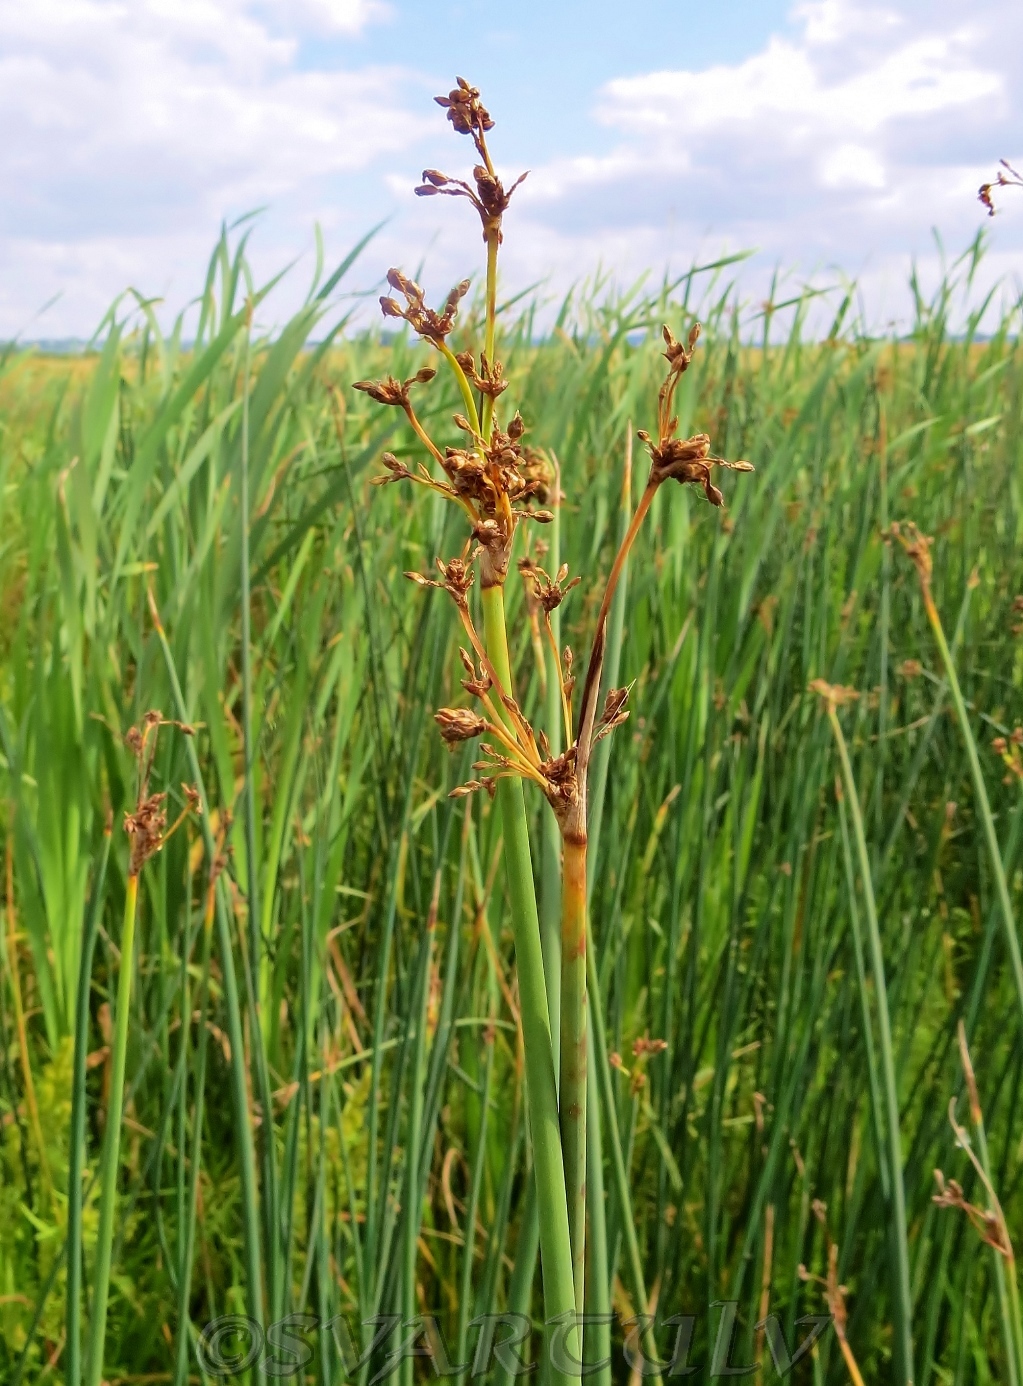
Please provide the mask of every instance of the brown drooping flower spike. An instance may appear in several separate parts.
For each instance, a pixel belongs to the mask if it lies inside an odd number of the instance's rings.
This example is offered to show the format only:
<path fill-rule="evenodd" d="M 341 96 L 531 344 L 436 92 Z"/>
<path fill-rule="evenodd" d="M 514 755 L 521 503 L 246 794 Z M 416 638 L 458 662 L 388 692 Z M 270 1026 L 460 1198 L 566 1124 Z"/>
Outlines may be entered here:
<path fill-rule="evenodd" d="M 700 332 L 700 323 L 693 323 L 686 346 L 676 340 L 670 329 L 665 325 L 662 330 L 669 370 L 658 396 L 658 437 L 655 443 L 648 432 L 641 430 L 638 435 L 646 445 L 651 457 L 650 483 L 659 484 L 668 479 L 700 485 L 709 501 L 717 507 L 724 506 L 724 496 L 711 480 L 711 467 L 718 466 L 737 471 L 754 471 L 752 465 L 746 461 L 730 462 L 710 455 L 710 437 L 702 432 L 685 439 L 677 439 L 678 418 L 672 412 L 675 393 L 681 376 L 689 367 Z"/>
<path fill-rule="evenodd" d="M 995 188 L 1010 187 L 1023 188 L 1023 177 L 1007 160 L 1003 159 L 999 161 L 1001 166 L 993 181 L 982 184 L 978 191 L 978 198 L 985 207 L 989 216 L 994 216 L 996 212 L 992 194 Z"/>
<path fill-rule="evenodd" d="M 201 812 L 199 794 L 195 786 L 181 785 L 186 805 L 168 831 L 165 807 L 167 792 L 150 793 L 149 782 L 155 755 L 158 729 L 162 726 L 175 726 L 187 736 L 194 735 L 194 728 L 181 722 L 163 718 L 159 711 L 151 710 L 145 714 L 141 726 L 130 728 L 123 739 L 135 758 L 138 778 L 135 811 L 125 812 L 124 826 L 131 845 L 128 876 L 137 878 L 145 864 L 159 851 L 189 814 Z"/>

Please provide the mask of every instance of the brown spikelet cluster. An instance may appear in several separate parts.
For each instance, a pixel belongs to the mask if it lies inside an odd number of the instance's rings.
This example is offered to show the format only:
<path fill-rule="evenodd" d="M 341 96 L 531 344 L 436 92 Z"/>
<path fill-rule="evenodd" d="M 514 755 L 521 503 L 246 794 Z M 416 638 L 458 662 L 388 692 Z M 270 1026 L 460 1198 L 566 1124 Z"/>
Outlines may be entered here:
<path fill-rule="evenodd" d="M 435 97 L 436 103 L 446 109 L 448 119 L 457 133 L 470 135 L 481 162 L 472 168 L 473 186 L 461 179 L 451 177 L 435 169 L 424 169 L 421 184 L 414 189 L 418 196 L 448 195 L 468 199 L 480 215 L 485 241 L 494 237 L 499 244 L 502 240 L 501 221 L 513 193 L 526 177 L 526 173 L 521 174 L 507 190 L 495 170 L 486 143 L 486 135 L 494 126 L 493 120 L 481 101 L 479 90 L 459 76 L 456 87 L 445 96 Z"/>
<path fill-rule="evenodd" d="M 986 209 L 989 216 L 995 216 L 996 210 L 992 194 L 995 188 L 1014 187 L 1023 188 L 1023 177 L 1007 160 L 1001 159 L 1000 167 L 993 181 L 982 184 L 978 191 L 978 198 Z"/>
<path fill-rule="evenodd" d="M 469 541 L 459 556 L 437 563 L 438 577 L 410 571 L 405 575 L 421 587 L 442 589 L 452 598 L 469 645 L 459 652 L 465 673 L 461 686 L 476 703 L 474 708 L 442 708 L 434 715 L 442 738 L 449 747 L 480 739 L 480 758 L 472 767 L 480 774 L 451 792 L 458 797 L 481 789 L 493 794 L 500 779 L 514 776 L 536 782 L 552 806 L 566 840 L 585 841 L 587 768 L 594 745 L 628 720 L 628 687 L 607 690 L 602 711 L 597 706 L 609 605 L 630 548 L 657 489 L 667 480 L 697 484 L 716 508 L 725 500 L 712 480 L 713 468 L 752 472 L 749 462 L 728 462 L 712 454 L 708 434 L 679 439 L 674 400 L 679 381 L 691 363 L 701 328 L 694 323 L 684 341 L 662 328 L 667 374 L 659 392 L 656 436 L 640 432 L 652 458 L 646 489 L 614 562 L 600 607 L 576 721 L 572 708 L 576 677 L 572 647 L 559 649 L 551 619 L 580 580 L 562 564 L 553 576 L 540 565 L 541 543 L 517 565 L 526 587 L 526 607 L 543 679 L 551 666 L 556 673 L 562 708 L 565 749 L 556 755 L 543 732 L 535 733 L 509 687 L 503 686 L 474 625 L 469 605 L 477 561 L 483 592 L 505 585 L 519 521 L 550 522 L 555 517 L 545 504 L 561 498 L 557 458 L 525 442 L 526 425 L 517 411 L 503 425 L 496 406 L 510 384 L 495 353 L 496 263 L 503 215 L 520 178 L 506 190 L 495 170 L 486 141 L 495 124 L 476 89 L 461 77 L 448 95 L 436 98 L 456 132 L 471 137 L 479 158 L 470 182 L 427 168 L 416 192 L 421 196 L 445 195 L 469 200 L 480 216 L 487 245 L 486 343 L 482 350 L 453 350 L 449 342 L 469 280 L 455 285 L 439 312 L 428 308 L 421 286 L 398 269 L 388 271 L 390 293 L 379 300 L 385 317 L 402 320 L 445 361 L 457 383 L 464 407 L 451 417 L 459 441 L 440 446 L 423 426 L 413 402 L 413 387 L 431 384 L 436 372 L 426 367 L 409 378 L 358 382 L 355 387 L 381 405 L 400 408 L 427 457 L 413 465 L 386 451 L 377 485 L 410 480 L 448 498 L 463 510 L 469 523 Z"/>
<path fill-rule="evenodd" d="M 934 539 L 923 534 L 913 522 L 892 522 L 888 532 L 891 538 L 898 541 L 916 568 L 925 593 L 929 593 L 933 568 L 931 552 Z"/>
<path fill-rule="evenodd" d="M 379 300 L 383 316 L 405 320 L 420 337 L 438 346 L 453 330 L 459 304 L 470 288 L 470 279 L 461 280 L 450 292 L 440 313 L 427 307 L 423 290 L 417 283 L 396 268 L 390 268 L 387 274 L 387 280 L 392 289 L 402 294 L 405 300 L 404 308 L 394 297 L 382 296 Z"/>
<path fill-rule="evenodd" d="M 988 1175 L 975 1152 L 968 1132 L 956 1119 L 956 1098 L 951 1098 L 949 1105 L 948 1118 L 958 1147 L 965 1152 L 988 1198 L 989 1207 L 983 1208 L 968 1200 L 961 1184 L 956 1179 L 946 1179 L 941 1169 L 935 1169 L 934 1176 L 938 1191 L 932 1201 L 941 1208 L 957 1210 L 965 1214 L 983 1241 L 1011 1264 L 1014 1259 L 1014 1251 L 1008 1227 L 1002 1207 Z M 977 1128 L 982 1128 L 983 1116 L 975 1073 L 967 1042 L 964 1022 L 960 1018 L 957 1028 L 958 1047 L 968 1095 L 971 1123 Z"/>
<path fill-rule="evenodd" d="M 808 687 L 809 691 L 816 694 L 831 708 L 836 708 L 844 706 L 857 700 L 860 696 L 858 691 L 850 687 L 841 685 L 833 685 L 820 677 L 811 681 Z"/>
<path fill-rule="evenodd" d="M 155 756 L 158 730 L 162 726 L 174 726 L 187 735 L 194 735 L 194 729 L 186 724 L 162 718 L 160 711 L 152 710 L 146 713 L 139 727 L 131 727 L 123 739 L 136 760 L 137 772 L 137 791 L 135 809 L 124 816 L 124 827 L 130 843 L 128 876 L 137 878 L 143 867 L 164 845 L 187 815 L 200 812 L 200 797 L 196 787 L 181 785 L 185 805 L 172 827 L 167 829 L 166 792 L 150 793 L 150 777 Z"/>
<path fill-rule="evenodd" d="M 700 323 L 694 323 L 685 346 L 675 338 L 669 327 L 664 326 L 663 333 L 669 370 L 658 396 L 658 432 L 656 442 L 647 431 L 641 429 L 639 436 L 646 445 L 651 457 L 651 483 L 658 484 L 671 478 L 682 484 L 691 483 L 701 486 L 709 502 L 719 508 L 724 504 L 724 496 L 711 480 L 712 468 L 718 466 L 738 471 L 754 471 L 752 465 L 745 461 L 729 462 L 710 454 L 710 437 L 702 432 L 685 439 L 677 439 L 678 419 L 673 412 L 675 393 L 681 377 L 690 365 L 700 332 Z"/>

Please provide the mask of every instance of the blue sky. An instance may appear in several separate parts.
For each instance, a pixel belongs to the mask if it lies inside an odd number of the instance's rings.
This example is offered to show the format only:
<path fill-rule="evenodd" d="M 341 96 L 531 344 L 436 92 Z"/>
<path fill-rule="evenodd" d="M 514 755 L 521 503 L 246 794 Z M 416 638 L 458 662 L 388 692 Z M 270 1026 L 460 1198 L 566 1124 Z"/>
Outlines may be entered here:
<path fill-rule="evenodd" d="M 455 137 L 430 99 L 460 73 L 480 85 L 498 124 L 491 141 L 500 169 L 532 172 L 506 219 L 505 290 L 543 280 L 553 295 L 600 266 L 625 281 L 728 251 L 757 249 L 742 271 L 742 290 L 755 300 L 779 265 L 794 283 L 858 276 L 866 313 L 876 326 L 906 315 L 908 265 L 917 256 L 926 278 L 939 269 L 932 229 L 954 253 L 986 222 L 974 194 L 1002 156 L 1023 162 L 1023 6 L 1006 0 L 928 0 L 677 1 L 523 0 L 502 6 L 439 0 L 0 0 L 1 252 L 0 334 L 87 335 L 115 294 L 129 285 L 165 298 L 167 314 L 193 297 L 220 221 L 263 206 L 252 254 L 264 274 L 298 256 L 299 267 L 271 310 L 283 313 L 300 290 L 319 221 L 331 256 L 339 257 L 372 223 L 389 218 L 350 280 L 353 288 L 369 288 L 391 262 L 417 268 L 439 289 L 479 264 L 479 235 L 466 208 L 443 199 L 420 202 L 410 192 L 424 165 L 462 173 L 471 161 L 468 143 Z M 1023 196 L 1004 195 L 1004 213 L 991 222 L 986 277 L 1018 281 L 1023 267 Z"/>

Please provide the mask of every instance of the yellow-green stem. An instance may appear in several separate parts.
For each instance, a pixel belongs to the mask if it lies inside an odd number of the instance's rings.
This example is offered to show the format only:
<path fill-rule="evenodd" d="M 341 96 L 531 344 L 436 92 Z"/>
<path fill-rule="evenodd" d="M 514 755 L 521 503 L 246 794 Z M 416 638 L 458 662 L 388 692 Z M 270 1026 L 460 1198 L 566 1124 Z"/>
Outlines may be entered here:
<path fill-rule="evenodd" d="M 496 339 L 496 309 L 497 259 L 500 229 L 494 227 L 488 230 L 486 238 L 487 252 L 485 349 L 488 360 L 493 367 Z M 494 396 L 486 395 L 483 400 L 482 411 L 482 431 L 485 439 L 489 437 L 494 407 Z"/>
<path fill-rule="evenodd" d="M 100 1386 L 103 1373 L 104 1350 L 121 1131 L 138 884 L 138 875 L 130 875 L 127 880 L 118 982 L 110 1089 L 102 1156 L 99 1225 L 97 1240 L 88 1365 L 86 1377 L 87 1386 Z"/>
<path fill-rule="evenodd" d="M 577 1312 L 583 1313 L 585 1295 L 586 1124 L 587 1045 L 586 916 L 587 843 L 584 836 L 564 842 L 562 893 L 560 1074 L 559 1105 Z"/>
<path fill-rule="evenodd" d="M 438 344 L 438 348 L 454 374 L 466 408 L 469 420 L 476 432 L 480 433 L 480 421 L 471 387 L 464 371 L 447 343 L 442 339 Z"/>
<path fill-rule="evenodd" d="M 539 1218 L 545 1317 L 548 1322 L 576 1312 L 564 1165 L 559 1125 L 557 1094 L 538 917 L 522 783 L 518 778 L 500 780 L 497 793 L 504 834 L 504 861 L 511 906 L 523 1041 L 530 1135 L 532 1139 Z M 512 686 L 502 587 L 495 585 L 482 590 L 485 637 L 490 660 L 503 686 L 510 691 Z M 568 1334 L 568 1350 L 579 1361 L 579 1333 Z M 551 1381 L 568 1380 L 552 1368 Z"/>

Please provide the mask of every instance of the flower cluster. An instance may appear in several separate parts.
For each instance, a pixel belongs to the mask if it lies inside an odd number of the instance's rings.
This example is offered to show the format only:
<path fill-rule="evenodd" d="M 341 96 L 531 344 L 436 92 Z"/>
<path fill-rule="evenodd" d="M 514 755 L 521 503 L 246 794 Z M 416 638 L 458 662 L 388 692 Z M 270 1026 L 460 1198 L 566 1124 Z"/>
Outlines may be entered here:
<path fill-rule="evenodd" d="M 753 466 L 745 461 L 729 462 L 710 454 L 710 438 L 704 432 L 685 439 L 677 439 L 678 419 L 673 413 L 674 396 L 682 375 L 689 367 L 700 332 L 700 323 L 694 323 L 685 345 L 676 340 L 667 325 L 662 330 L 669 370 L 658 396 L 658 434 L 656 443 L 644 429 L 638 435 L 646 445 L 651 457 L 650 483 L 657 485 L 668 479 L 700 485 L 710 503 L 720 508 L 724 503 L 724 496 L 711 480 L 712 467 L 718 466 L 737 471 L 753 472 Z"/>

